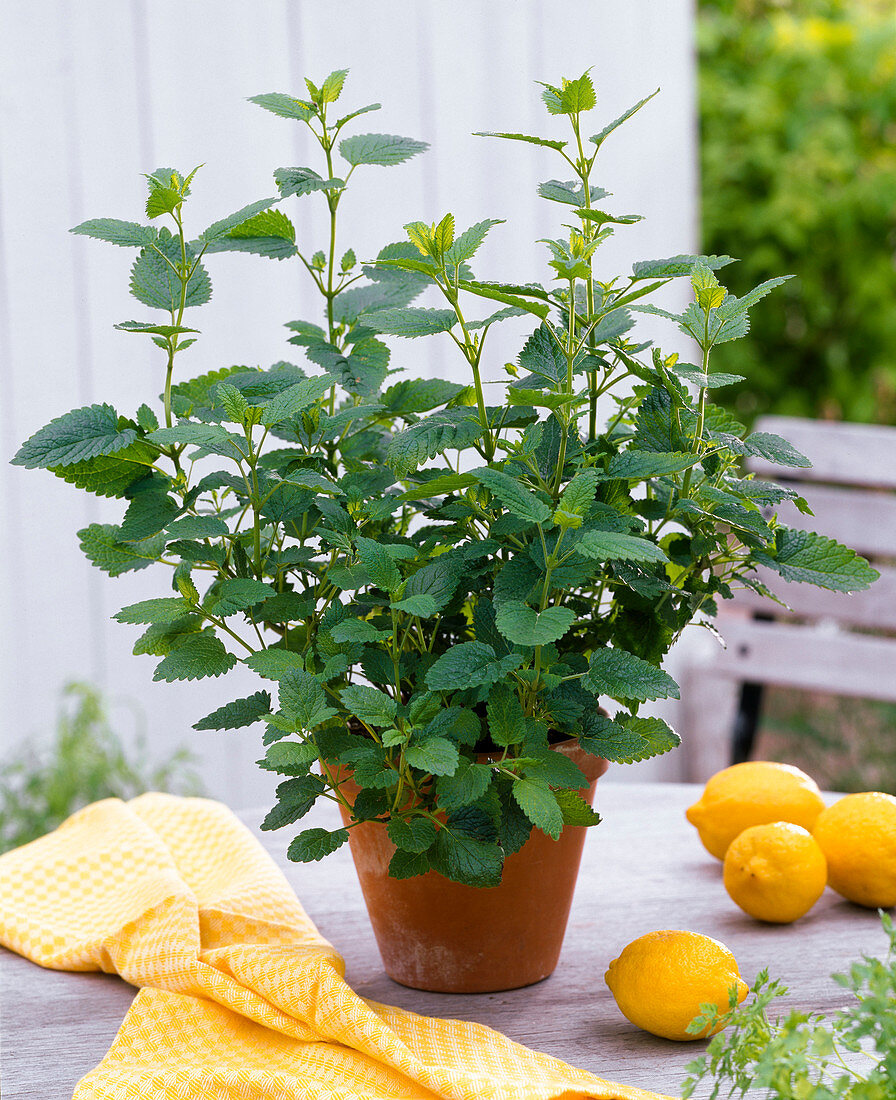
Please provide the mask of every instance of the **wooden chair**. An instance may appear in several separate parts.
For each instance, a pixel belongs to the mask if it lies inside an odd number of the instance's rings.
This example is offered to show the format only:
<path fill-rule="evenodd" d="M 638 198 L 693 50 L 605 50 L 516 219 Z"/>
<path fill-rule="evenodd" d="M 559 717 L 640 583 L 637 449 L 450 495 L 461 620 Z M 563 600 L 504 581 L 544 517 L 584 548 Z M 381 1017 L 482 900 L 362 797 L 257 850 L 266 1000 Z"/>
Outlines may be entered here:
<path fill-rule="evenodd" d="M 748 468 L 765 479 L 789 484 L 805 497 L 816 515 L 804 516 L 789 502 L 776 507 L 782 522 L 836 538 L 870 559 L 882 576 L 867 590 L 846 595 L 799 583 L 788 583 L 771 571 L 761 570 L 762 581 L 792 608 L 790 612 L 750 591 L 739 591 L 734 601 L 721 601 L 716 624 L 727 643 L 726 650 L 717 645 L 694 658 L 682 678 L 681 732 L 688 780 L 703 781 L 720 768 L 749 757 L 761 705 L 763 684 L 896 702 L 896 428 L 770 416 L 759 419 L 754 428 L 786 437 L 814 463 L 810 470 L 785 468 L 760 459 L 748 459 Z"/>

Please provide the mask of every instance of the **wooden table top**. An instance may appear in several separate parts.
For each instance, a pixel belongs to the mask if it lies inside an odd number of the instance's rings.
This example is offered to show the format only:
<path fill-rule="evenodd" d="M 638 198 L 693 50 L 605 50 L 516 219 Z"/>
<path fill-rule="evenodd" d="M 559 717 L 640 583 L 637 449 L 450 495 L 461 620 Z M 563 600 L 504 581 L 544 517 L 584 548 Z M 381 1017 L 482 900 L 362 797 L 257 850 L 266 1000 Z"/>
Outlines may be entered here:
<path fill-rule="evenodd" d="M 609 1079 L 677 1096 L 687 1063 L 703 1051 L 704 1042 L 673 1043 L 637 1030 L 620 1014 L 602 978 L 608 964 L 630 940 L 656 928 L 689 929 L 715 937 L 730 946 L 748 983 L 766 966 L 792 990 L 785 1007 L 828 1012 L 847 1004 L 848 995 L 828 977 L 864 953 L 881 954 L 887 943 L 876 912 L 851 905 L 828 889 L 809 915 L 789 927 L 763 924 L 746 916 L 728 897 L 721 882 L 721 865 L 704 851 L 683 813 L 701 788 L 684 784 L 626 784 L 600 780 L 596 804 L 605 820 L 589 834 L 560 964 L 552 977 L 526 989 L 492 994 L 458 995 L 421 992 L 396 985 L 383 972 L 347 847 L 317 864 L 290 864 L 284 857 L 292 832 L 256 833 L 284 872 L 319 929 L 346 957 L 348 983 L 362 996 L 429 1015 L 473 1020 L 495 1028 L 513 1039 Z M 76 1082 L 100 1061 L 114 1038 L 135 991 L 115 976 L 47 971 L 0 948 L 0 995 L 2 999 L 2 1083 L 4 1100 L 69 1100 Z M 330 803 L 315 808 L 305 821 L 334 828 L 335 809 Z M 260 811 L 240 815 L 253 829 L 264 814 Z"/>

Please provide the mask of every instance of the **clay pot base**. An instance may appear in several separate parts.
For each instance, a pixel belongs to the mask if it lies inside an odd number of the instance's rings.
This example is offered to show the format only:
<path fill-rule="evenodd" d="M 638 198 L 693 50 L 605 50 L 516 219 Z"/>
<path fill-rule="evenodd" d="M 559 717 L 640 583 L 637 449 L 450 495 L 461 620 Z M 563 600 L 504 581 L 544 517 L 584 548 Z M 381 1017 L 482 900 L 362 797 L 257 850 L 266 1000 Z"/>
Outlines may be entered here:
<path fill-rule="evenodd" d="M 483 889 L 453 882 L 432 871 L 411 879 L 391 879 L 386 872 L 395 849 L 382 824 L 370 822 L 350 829 L 350 846 L 387 976 L 400 984 L 420 990 L 457 993 L 497 992 L 531 985 L 550 976 L 558 963 L 587 828 L 567 827 L 557 842 L 535 828 L 523 848 L 506 859 L 501 886 Z M 553 747 L 573 759 L 591 781 L 580 793 L 592 804 L 598 777 L 607 769 L 607 762 L 585 753 L 572 741 Z"/>

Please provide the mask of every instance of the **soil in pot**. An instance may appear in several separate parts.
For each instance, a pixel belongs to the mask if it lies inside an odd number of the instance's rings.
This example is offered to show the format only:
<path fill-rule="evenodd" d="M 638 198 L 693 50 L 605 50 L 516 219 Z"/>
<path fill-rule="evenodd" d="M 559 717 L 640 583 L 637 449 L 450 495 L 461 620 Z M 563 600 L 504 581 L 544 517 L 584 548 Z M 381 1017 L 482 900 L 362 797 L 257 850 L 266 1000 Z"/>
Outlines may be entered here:
<path fill-rule="evenodd" d="M 389 878 L 387 869 L 395 849 L 382 823 L 364 822 L 350 829 L 350 847 L 386 973 L 398 983 L 421 990 L 458 993 L 495 992 L 529 985 L 548 977 L 558 964 L 587 828 L 566 827 L 557 842 L 534 827 L 526 845 L 506 859 L 501 886 L 482 888 L 455 883 L 432 871 L 410 879 Z M 579 793 L 592 805 L 598 777 L 606 771 L 608 762 L 585 753 L 572 739 L 552 747 L 573 759 L 591 783 Z M 351 803 L 358 790 L 348 779 L 340 787 Z"/>

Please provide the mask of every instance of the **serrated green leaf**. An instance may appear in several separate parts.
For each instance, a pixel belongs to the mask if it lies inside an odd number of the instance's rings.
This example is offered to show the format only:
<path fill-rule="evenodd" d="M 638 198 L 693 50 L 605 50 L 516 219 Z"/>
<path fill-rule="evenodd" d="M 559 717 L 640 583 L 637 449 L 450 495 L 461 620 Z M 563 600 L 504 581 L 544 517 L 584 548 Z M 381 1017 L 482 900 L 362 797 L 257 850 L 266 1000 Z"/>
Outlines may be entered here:
<path fill-rule="evenodd" d="M 323 103 L 335 102 L 339 97 L 342 91 L 349 69 L 332 71 L 324 81 L 321 87 L 321 99 Z"/>
<path fill-rule="evenodd" d="M 359 134 L 345 139 L 339 143 L 339 152 L 346 161 L 354 166 L 363 164 L 387 166 L 399 164 L 428 149 L 429 143 L 395 135 L 379 134 Z"/>
<path fill-rule="evenodd" d="M 386 458 L 388 465 L 400 476 L 408 474 L 424 462 L 452 448 L 464 449 L 481 437 L 483 430 L 475 409 L 467 408 L 454 408 L 438 412 L 408 427 L 394 436 L 388 447 Z"/>
<path fill-rule="evenodd" d="M 576 545 L 577 552 L 586 557 L 602 561 L 667 562 L 668 558 L 662 549 L 646 539 L 616 531 L 590 530 L 584 532 Z"/>
<path fill-rule="evenodd" d="M 485 136 L 520 141 L 554 149 L 561 152 L 568 142 L 517 133 L 501 132 L 474 132 L 472 136 Z"/>
<path fill-rule="evenodd" d="M 360 559 L 370 579 L 371 583 L 387 592 L 394 592 L 402 584 L 402 577 L 392 558 L 384 546 L 371 539 L 359 536 L 355 539 Z"/>
<path fill-rule="evenodd" d="M 144 569 L 159 559 L 165 548 L 165 539 L 161 537 L 152 538 L 136 544 L 121 543 L 118 538 L 118 527 L 107 524 L 92 524 L 78 532 L 81 549 L 92 563 L 113 577 L 126 572 Z"/>
<path fill-rule="evenodd" d="M 430 854 L 432 865 L 441 874 L 450 880 L 480 887 L 496 886 L 500 884 L 503 867 L 503 852 L 497 844 L 468 836 L 461 832 L 444 827 L 439 830 L 435 844 Z"/>
<path fill-rule="evenodd" d="M 512 794 L 517 803 L 532 823 L 555 840 L 559 839 L 564 824 L 562 811 L 547 782 L 537 778 L 521 778 L 514 781 L 512 788 Z"/>
<path fill-rule="evenodd" d="M 222 642 L 212 633 L 205 631 L 182 636 L 173 643 L 168 654 L 157 666 L 153 676 L 154 681 L 164 680 L 170 682 L 220 676 L 236 664 L 236 657 L 227 651 Z"/>
<path fill-rule="evenodd" d="M 311 104 L 282 93 L 267 93 L 248 97 L 249 101 L 281 117 L 303 121 L 309 121 L 316 113 Z"/>
<path fill-rule="evenodd" d="M 743 443 L 747 454 L 761 457 L 771 462 L 790 467 L 803 468 L 810 468 L 813 464 L 784 438 L 770 433 L 754 432 L 747 436 Z"/>
<path fill-rule="evenodd" d="M 247 446 L 245 440 L 218 425 L 212 424 L 204 424 L 182 421 L 170 427 L 163 428 L 151 433 L 150 438 L 152 442 L 161 444 L 178 443 L 197 446 L 209 452 L 233 459 L 246 457 L 245 450 Z"/>
<path fill-rule="evenodd" d="M 493 770 L 486 765 L 478 763 L 469 763 L 465 757 L 460 757 L 457 769 L 453 774 L 440 776 L 437 782 L 438 805 L 447 812 L 452 812 L 477 801 L 483 796 L 491 784 Z"/>
<path fill-rule="evenodd" d="M 445 738 L 437 737 L 430 737 L 412 744 L 405 750 L 405 760 L 413 767 L 435 776 L 451 776 L 458 767 L 459 755 L 457 745 Z"/>
<path fill-rule="evenodd" d="M 599 148 L 607 137 L 636 113 L 659 93 L 660 89 L 658 88 L 652 93 L 638 102 L 606 126 L 596 134 L 589 139 Z"/>
<path fill-rule="evenodd" d="M 520 654 L 509 654 L 499 660 L 492 646 L 476 641 L 455 645 L 440 656 L 427 672 L 425 678 L 427 687 L 434 691 L 445 691 L 497 683 L 523 662 Z"/>
<path fill-rule="evenodd" d="M 266 426 L 273 426 L 291 418 L 301 411 L 310 407 L 332 386 L 332 379 L 325 375 L 309 377 L 291 386 L 272 399 L 264 408 L 261 423 Z"/>
<path fill-rule="evenodd" d="M 176 269 L 182 262 L 181 249 L 179 239 L 170 236 L 161 236 L 150 246 L 141 250 L 131 269 L 130 288 L 132 295 L 145 305 L 176 314 L 181 304 L 182 283 Z M 203 264 L 196 260 L 193 250 L 187 247 L 187 262 L 193 271 L 186 285 L 184 307 L 196 307 L 208 302 L 212 295 L 211 281 Z"/>
<path fill-rule="evenodd" d="M 578 792 L 562 788 L 552 791 L 562 813 L 564 826 L 581 827 L 593 826 L 600 823 L 601 817 Z"/>
<path fill-rule="evenodd" d="M 343 689 L 340 696 L 345 707 L 363 722 L 378 728 L 390 726 L 394 723 L 397 711 L 397 704 L 394 699 L 375 688 L 365 685 L 351 685 Z"/>
<path fill-rule="evenodd" d="M 294 668 L 279 677 L 279 700 L 281 711 L 300 730 L 309 731 L 337 713 L 332 707 L 328 706 L 324 689 L 316 678 L 306 671 Z"/>
<path fill-rule="evenodd" d="M 372 311 L 364 314 L 364 324 L 377 332 L 408 338 L 414 338 L 449 331 L 458 321 L 453 309 L 432 309 L 417 307 L 405 307 Z"/>
<path fill-rule="evenodd" d="M 510 292 L 500 284 L 489 283 L 462 279 L 457 282 L 460 288 L 476 295 L 490 300 L 494 300 L 538 317 L 542 320 L 546 318 L 549 311 L 549 305 L 534 303 L 514 293 Z"/>
<path fill-rule="evenodd" d="M 388 869 L 389 878 L 404 879 L 418 876 L 427 873 L 431 868 L 427 855 L 420 853 L 411 853 L 398 849 L 391 858 Z"/>
<path fill-rule="evenodd" d="M 409 577 L 405 583 L 403 599 L 424 595 L 432 598 L 435 602 L 437 610 L 444 608 L 454 594 L 466 567 L 461 557 L 455 553 L 449 552 L 435 558 Z"/>
<path fill-rule="evenodd" d="M 167 338 L 177 334 L 188 333 L 197 333 L 201 331 L 183 326 L 158 324 L 150 322 L 127 321 L 113 325 L 115 329 L 128 332 L 157 335 Z"/>
<path fill-rule="evenodd" d="M 550 180 L 539 185 L 538 194 L 543 198 L 579 208 L 586 206 L 583 186 L 580 180 L 568 181 Z M 593 185 L 590 189 L 590 202 L 599 201 L 609 196 L 609 192 Z"/>
<path fill-rule="evenodd" d="M 299 862 L 319 861 L 335 851 L 348 841 L 349 835 L 347 829 L 343 828 L 333 831 L 329 831 L 322 828 L 312 828 L 299 833 L 290 844 L 287 849 L 287 858 L 292 861 Z"/>
<path fill-rule="evenodd" d="M 390 386 L 381 396 L 382 405 L 397 415 L 417 414 L 428 411 L 451 400 L 464 388 L 461 384 L 439 379 L 405 379 Z"/>
<path fill-rule="evenodd" d="M 683 452 L 658 452 L 629 449 L 613 456 L 608 467 L 607 476 L 613 479 L 627 479 L 644 480 L 649 478 L 663 476 L 687 469 L 701 461 L 702 455 Z"/>
<path fill-rule="evenodd" d="M 222 617 L 226 617 L 249 608 L 262 601 L 276 595 L 276 591 L 271 585 L 253 578 L 231 578 L 223 581 L 216 587 L 214 600 L 209 609 L 212 614 Z"/>
<path fill-rule="evenodd" d="M 663 259 L 634 262 L 632 269 L 633 277 L 637 279 L 646 279 L 676 277 L 690 274 L 695 263 L 701 259 L 713 270 L 717 270 L 733 262 L 735 258 L 727 256 L 700 256 L 685 254 L 681 254 Z"/>
<path fill-rule="evenodd" d="M 163 597 L 143 601 L 126 606 L 112 617 L 117 621 L 124 624 L 169 623 L 181 618 L 193 610 L 192 606 L 181 597 Z"/>
<path fill-rule="evenodd" d="M 304 661 L 298 653 L 280 648 L 270 648 L 252 654 L 245 659 L 245 664 L 262 677 L 278 681 L 291 672 L 304 669 Z"/>
<path fill-rule="evenodd" d="M 350 642 L 375 643 L 391 637 L 391 631 L 378 630 L 370 621 L 349 618 L 335 625 L 330 632 L 332 639 L 338 643 Z"/>
<path fill-rule="evenodd" d="M 415 816 L 406 819 L 400 818 L 393 818 L 387 826 L 387 832 L 391 841 L 398 849 L 410 853 L 421 853 L 427 851 L 435 842 L 437 830 L 435 824 L 431 819 L 421 816 Z"/>
<path fill-rule="evenodd" d="M 392 607 L 407 614 L 422 618 L 430 618 L 436 615 L 439 609 L 435 599 L 431 596 L 422 594 L 409 596 L 399 601 L 392 603 Z"/>
<path fill-rule="evenodd" d="M 499 224 L 503 224 L 503 219 L 488 219 L 477 223 L 461 233 L 445 251 L 444 259 L 447 265 L 458 265 L 472 258 L 478 250 L 491 228 Z"/>
<path fill-rule="evenodd" d="M 169 537 L 175 536 L 180 539 L 190 539 L 215 538 L 229 533 L 229 529 L 225 521 L 216 516 L 196 515 L 198 516 L 184 516 L 168 524 L 167 529 Z"/>
<path fill-rule="evenodd" d="M 516 692 L 505 685 L 500 685 L 490 694 L 487 704 L 487 713 L 489 734 L 494 743 L 502 747 L 522 743 L 525 738 L 527 729 L 525 715 Z"/>
<path fill-rule="evenodd" d="M 264 759 L 256 762 L 260 768 L 283 775 L 299 776 L 308 774 L 309 766 L 318 759 L 318 750 L 312 742 L 277 741 L 267 749 Z M 266 714 L 266 720 L 271 722 L 276 716 Z"/>
<path fill-rule="evenodd" d="M 341 179 L 333 177 L 325 179 L 312 169 L 303 167 L 283 167 L 275 170 L 274 179 L 283 198 L 295 195 L 302 196 L 317 191 L 338 190 L 345 186 L 345 182 Z"/>
<path fill-rule="evenodd" d="M 566 114 L 575 115 L 593 109 L 596 105 L 596 97 L 592 81 L 587 70 L 580 78 L 573 80 L 563 79 L 560 88 L 540 82 L 544 88 L 542 99 L 551 115 Z"/>
<path fill-rule="evenodd" d="M 551 518 L 551 508 L 518 481 L 504 472 L 487 467 L 480 467 L 471 472 L 481 484 L 485 485 L 504 507 L 518 517 L 531 523 L 544 524 Z"/>
<path fill-rule="evenodd" d="M 81 462 L 49 467 L 50 471 L 67 482 L 99 496 L 110 497 L 122 497 L 126 495 L 126 491 L 148 475 L 148 467 L 154 460 L 157 451 L 139 441 L 109 456 L 100 456 Z"/>
<path fill-rule="evenodd" d="M 54 419 L 31 436 L 20 448 L 11 462 L 29 469 L 61 467 L 86 461 L 99 456 L 111 456 L 136 442 L 137 434 L 132 428 L 118 429 L 118 415 L 113 407 L 107 404 L 94 404 L 74 410 Z"/>
<path fill-rule="evenodd" d="M 576 474 L 563 492 L 554 513 L 554 521 L 563 526 L 578 528 L 582 519 L 594 503 L 597 485 L 601 479 L 601 473 L 594 469 L 587 469 Z"/>
<path fill-rule="evenodd" d="M 758 562 L 775 571 L 786 580 L 813 584 L 833 591 L 848 592 L 866 589 L 879 577 L 879 573 L 853 550 L 827 537 L 812 532 L 779 526 L 775 533 L 775 548 L 773 554 L 758 550 L 755 555 Z"/>
<path fill-rule="evenodd" d="M 72 228 L 69 232 L 86 236 L 121 246 L 142 248 L 152 243 L 158 235 L 158 230 L 152 226 L 144 226 L 136 223 L 114 219 L 101 218 L 86 221 Z"/>
<path fill-rule="evenodd" d="M 556 606 L 536 611 L 521 601 L 507 600 L 498 607 L 496 619 L 498 628 L 502 635 L 514 644 L 532 647 L 549 644 L 564 636 L 575 622 L 576 613 L 569 608 Z"/>
<path fill-rule="evenodd" d="M 277 787 L 278 802 L 261 823 L 261 830 L 273 830 L 297 821 L 309 811 L 325 788 L 323 781 L 317 775 L 306 775 L 287 780 Z"/>
<path fill-rule="evenodd" d="M 199 241 L 210 242 L 225 235 L 236 227 L 241 225 L 263 211 L 268 209 L 279 200 L 275 197 L 255 201 L 232 214 L 215 222 L 199 234 Z"/>
<path fill-rule="evenodd" d="M 118 531 L 118 539 L 122 542 L 140 542 L 157 534 L 164 529 L 178 513 L 178 505 L 168 494 L 169 486 L 166 479 L 158 479 L 154 476 L 135 486 L 134 494 Z"/>
<path fill-rule="evenodd" d="M 260 720 L 263 715 L 271 713 L 271 695 L 266 691 L 258 691 L 247 697 L 235 700 L 217 709 L 195 723 L 192 728 L 198 730 L 227 730 L 247 727 Z"/>
<path fill-rule="evenodd" d="M 606 695 L 612 698 L 645 701 L 663 698 L 679 698 L 678 686 L 672 678 L 660 668 L 624 650 L 616 648 L 600 648 L 592 654 L 587 673 L 581 681 L 583 686 L 597 695 Z"/>

